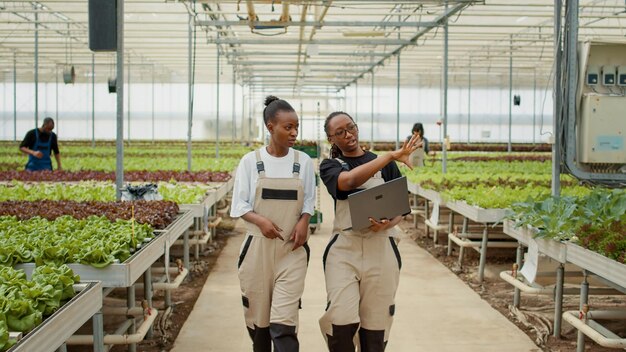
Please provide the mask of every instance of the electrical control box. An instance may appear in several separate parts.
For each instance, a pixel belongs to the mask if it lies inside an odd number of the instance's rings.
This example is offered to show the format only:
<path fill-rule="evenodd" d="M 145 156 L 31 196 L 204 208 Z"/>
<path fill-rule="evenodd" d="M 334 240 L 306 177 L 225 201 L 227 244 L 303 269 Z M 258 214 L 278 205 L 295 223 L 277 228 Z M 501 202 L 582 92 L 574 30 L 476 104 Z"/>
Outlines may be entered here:
<path fill-rule="evenodd" d="M 602 84 L 605 86 L 614 86 L 616 83 L 616 70 L 615 66 L 610 65 L 606 65 L 602 67 Z"/>
<path fill-rule="evenodd" d="M 612 95 L 586 94 L 582 96 L 580 116 L 578 130 L 578 161 L 584 163 L 609 163 L 626 164 L 626 117 L 623 112 L 626 111 L 626 97 Z"/>
<path fill-rule="evenodd" d="M 586 84 L 590 86 L 594 86 L 598 84 L 599 82 L 600 75 L 599 68 L 598 66 L 589 66 L 587 69 L 586 80 Z"/>
<path fill-rule="evenodd" d="M 617 76 L 617 84 L 620 86 L 626 86 L 626 65 L 622 65 L 618 67 Z"/>

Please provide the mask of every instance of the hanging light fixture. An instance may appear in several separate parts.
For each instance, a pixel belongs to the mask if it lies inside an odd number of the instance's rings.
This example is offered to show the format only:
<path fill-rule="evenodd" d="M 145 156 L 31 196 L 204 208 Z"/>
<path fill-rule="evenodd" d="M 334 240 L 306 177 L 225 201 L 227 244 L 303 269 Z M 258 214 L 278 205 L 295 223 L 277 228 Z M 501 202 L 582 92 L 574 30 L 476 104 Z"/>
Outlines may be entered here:
<path fill-rule="evenodd" d="M 66 43 L 66 66 L 63 70 L 63 80 L 65 84 L 75 84 L 76 75 L 74 66 L 70 64 L 72 59 L 71 54 L 71 40 L 69 28 L 69 22 L 68 27 Z M 69 53 L 69 58 L 68 56 Z"/>

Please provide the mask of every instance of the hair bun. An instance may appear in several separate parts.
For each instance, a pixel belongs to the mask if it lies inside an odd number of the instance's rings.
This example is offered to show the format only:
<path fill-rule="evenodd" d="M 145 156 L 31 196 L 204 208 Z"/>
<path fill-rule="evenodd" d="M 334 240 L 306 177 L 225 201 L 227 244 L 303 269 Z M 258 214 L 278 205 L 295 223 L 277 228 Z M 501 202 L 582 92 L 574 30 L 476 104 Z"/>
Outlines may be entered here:
<path fill-rule="evenodd" d="M 278 97 L 271 95 L 270 95 L 265 98 L 264 106 L 269 106 L 269 104 L 275 101 L 280 100 Z"/>

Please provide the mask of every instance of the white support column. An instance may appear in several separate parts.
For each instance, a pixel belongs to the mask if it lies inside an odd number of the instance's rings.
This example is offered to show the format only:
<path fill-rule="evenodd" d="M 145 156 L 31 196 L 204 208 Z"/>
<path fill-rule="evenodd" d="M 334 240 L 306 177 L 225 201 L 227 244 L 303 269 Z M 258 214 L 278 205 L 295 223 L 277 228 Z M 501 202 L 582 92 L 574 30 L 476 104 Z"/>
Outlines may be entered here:
<path fill-rule="evenodd" d="M 355 117 L 355 122 L 358 126 L 359 117 L 358 119 L 358 107 L 359 109 L 358 100 L 358 81 L 359 80 L 355 81 L 355 109 L 354 113 Z"/>
<path fill-rule="evenodd" d="M 471 61 L 471 57 L 470 59 L 470 63 L 468 77 L 468 97 L 467 116 L 467 143 L 470 144 L 471 132 L 471 90 L 472 80 Z"/>
<path fill-rule="evenodd" d="M 398 149 L 400 146 L 400 136 L 399 138 L 400 130 L 400 82 L 401 60 L 401 54 L 402 53 L 398 52 L 397 57 L 397 67 L 396 78 L 397 82 L 396 89 L 396 134 L 395 149 Z"/>
<path fill-rule="evenodd" d="M 533 144 L 537 143 L 536 142 L 536 93 L 537 83 L 536 68 L 533 72 L 533 124 L 532 135 Z"/>
<path fill-rule="evenodd" d="M 232 130 L 231 143 L 233 144 L 235 143 L 236 131 L 236 78 L 235 65 L 233 65 L 232 70 L 232 121 L 231 132 Z"/>
<path fill-rule="evenodd" d="M 446 174 L 447 170 L 447 149 L 446 145 L 445 140 L 447 133 L 447 126 L 448 118 L 447 114 L 448 106 L 447 108 L 448 102 L 448 38 L 449 34 L 448 25 L 448 20 L 446 17 L 444 24 L 444 44 L 443 67 L 443 99 L 442 103 L 443 121 L 443 132 L 441 141 L 442 155 L 442 173 Z M 447 13 L 448 7 L 448 3 L 446 2 L 445 9 Z"/>
<path fill-rule="evenodd" d="M 128 82 L 127 83 L 128 91 L 127 96 L 128 94 L 127 110 L 128 108 L 127 115 L 127 135 L 128 143 L 130 146 L 131 140 L 131 100 L 132 102 L 131 95 L 131 58 L 129 53 L 128 57 L 128 61 L 127 78 Z"/>
<path fill-rule="evenodd" d="M 13 65 L 13 111 L 14 122 L 13 127 L 14 127 L 13 134 L 13 141 L 16 142 L 17 140 L 17 68 L 16 64 L 17 60 L 17 55 L 14 50 L 13 56 L 14 60 Z M 58 114 L 58 107 L 57 109 L 57 116 Z M 58 78 L 58 73 L 57 76 Z M 57 83 L 58 85 L 58 80 Z M 57 96 L 58 97 L 58 93 Z"/>
<path fill-rule="evenodd" d="M 511 33 L 510 38 L 510 42 L 509 65 L 509 101 L 508 110 L 509 108 L 508 115 L 509 116 L 508 123 L 508 139 L 507 150 L 510 154 L 512 151 L 512 140 L 511 142 L 512 134 L 512 110 L 513 98 L 512 94 L 513 78 L 513 36 Z"/>
<path fill-rule="evenodd" d="M 191 141 L 192 129 L 193 107 L 193 81 L 192 52 L 192 36 L 193 16 L 189 13 L 188 24 L 188 113 L 187 146 L 187 171 L 191 172 L 192 166 L 192 145 Z"/>
<path fill-rule="evenodd" d="M 121 200 L 121 189 L 123 186 L 124 179 L 123 160 L 123 133 L 124 97 L 123 93 L 124 87 L 123 81 L 124 75 L 124 35 L 123 31 L 124 27 L 124 0 L 117 0 L 117 62 L 116 83 L 117 105 L 116 150 L 116 199 Z"/>
<path fill-rule="evenodd" d="M 58 137 L 60 132 L 59 110 L 59 75 L 58 64 L 55 69 L 55 86 L 56 84 L 55 91 L 55 121 L 56 133 Z"/>
<path fill-rule="evenodd" d="M 35 40 L 34 67 L 34 89 L 35 107 L 34 105 L 35 128 L 39 127 L 38 119 L 39 111 L 38 103 L 39 93 L 39 81 L 38 83 L 39 75 L 38 69 L 39 53 L 39 47 L 38 16 L 38 6 L 34 4 L 35 14 L 34 12 L 35 20 L 35 34 L 34 32 Z"/>
<path fill-rule="evenodd" d="M 152 80 L 151 87 L 151 138 L 153 145 L 155 141 L 155 65 L 153 62 L 152 66 L 151 75 Z"/>
<path fill-rule="evenodd" d="M 373 150 L 374 136 L 374 82 L 375 76 L 372 68 L 371 74 L 372 72 L 371 79 L 371 98 L 370 96 L 371 102 L 371 127 L 370 146 L 370 150 Z"/>
<path fill-rule="evenodd" d="M 217 80 L 216 85 L 216 136 L 215 157 L 219 159 L 220 155 L 219 154 L 219 135 L 220 113 L 220 49 L 219 45 L 216 46 L 217 54 L 216 77 Z M 218 40 L 219 38 L 219 32 L 218 34 Z"/>
<path fill-rule="evenodd" d="M 91 144 L 93 149 L 95 146 L 95 54 L 92 53 L 92 106 L 92 127 L 92 144 Z"/>

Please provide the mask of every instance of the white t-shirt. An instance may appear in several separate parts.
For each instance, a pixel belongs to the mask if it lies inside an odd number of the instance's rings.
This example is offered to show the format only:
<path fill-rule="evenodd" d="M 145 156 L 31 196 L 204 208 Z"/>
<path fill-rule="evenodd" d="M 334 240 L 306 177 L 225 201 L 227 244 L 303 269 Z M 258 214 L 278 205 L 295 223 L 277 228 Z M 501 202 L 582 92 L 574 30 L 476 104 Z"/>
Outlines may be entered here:
<path fill-rule="evenodd" d="M 315 191 L 315 178 L 312 160 L 308 155 L 303 152 L 290 148 L 286 156 L 278 158 L 269 154 L 265 146 L 260 149 L 261 159 L 264 163 L 265 175 L 269 178 L 289 178 L 293 177 L 293 171 L 294 153 L 298 151 L 299 155 L 300 170 L 299 177 L 303 180 L 304 192 L 304 200 L 302 213 L 306 213 L 314 215 Z M 230 215 L 232 217 L 239 217 L 253 210 L 253 206 L 255 201 L 255 193 L 258 175 L 255 152 L 254 151 L 247 153 L 241 160 L 236 170 Z"/>

